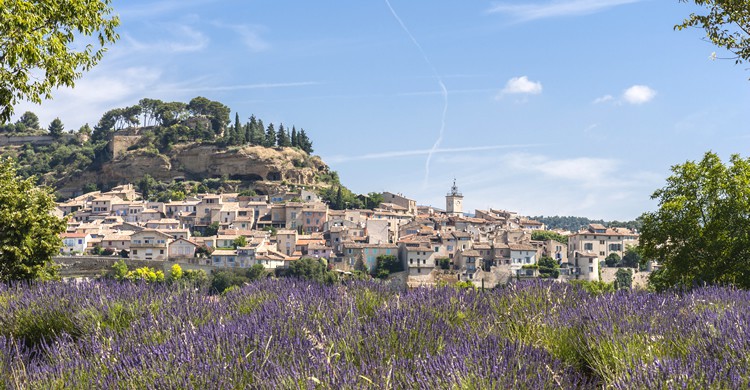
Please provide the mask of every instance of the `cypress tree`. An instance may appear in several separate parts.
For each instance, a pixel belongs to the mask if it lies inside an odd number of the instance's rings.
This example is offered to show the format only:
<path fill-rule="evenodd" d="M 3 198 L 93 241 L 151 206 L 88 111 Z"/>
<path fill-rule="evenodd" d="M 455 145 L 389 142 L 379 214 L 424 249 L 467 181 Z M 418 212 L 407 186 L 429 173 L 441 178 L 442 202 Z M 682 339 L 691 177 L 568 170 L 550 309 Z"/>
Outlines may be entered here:
<path fill-rule="evenodd" d="M 294 125 L 292 128 L 290 140 L 292 148 L 293 147 L 299 147 L 298 141 L 298 137 L 297 133 L 296 128 Z"/>
<path fill-rule="evenodd" d="M 265 136 L 265 142 L 263 146 L 268 147 L 274 147 L 276 144 L 276 131 L 275 131 L 273 123 L 272 123 L 268 125 Z"/>

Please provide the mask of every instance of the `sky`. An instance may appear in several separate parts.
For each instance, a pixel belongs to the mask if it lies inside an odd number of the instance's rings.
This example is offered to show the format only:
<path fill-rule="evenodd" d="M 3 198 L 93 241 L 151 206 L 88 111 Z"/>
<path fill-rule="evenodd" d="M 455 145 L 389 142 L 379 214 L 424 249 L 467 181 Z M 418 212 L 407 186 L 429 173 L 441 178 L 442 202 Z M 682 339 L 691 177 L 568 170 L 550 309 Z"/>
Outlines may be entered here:
<path fill-rule="evenodd" d="M 268 123 L 306 129 L 316 153 L 338 173 L 343 184 L 358 193 L 389 191 L 403 194 L 421 204 L 442 208 L 454 179 L 464 196 L 464 212 L 490 208 L 512 210 L 524 215 L 570 215 L 609 220 L 630 220 L 659 206 L 650 194 L 664 186 L 672 165 L 700 159 L 710 149 L 726 159 L 737 152 L 747 158 L 750 134 L 745 114 L 750 106 L 750 68 L 721 58 L 729 55 L 704 40 L 702 30 L 674 31 L 674 25 L 701 8 L 673 0 L 543 0 L 521 1 L 393 0 L 343 1 L 167 0 L 113 0 L 113 7 L 121 19 L 120 40 L 110 48 L 98 66 L 84 75 L 73 88 L 54 91 L 54 98 L 40 106 L 24 103 L 15 108 L 17 115 L 31 109 L 45 125 L 57 116 L 73 131 L 85 123 L 95 124 L 106 110 L 136 104 L 142 97 L 186 102 L 199 95 L 226 104 L 245 121 L 252 114 Z"/>

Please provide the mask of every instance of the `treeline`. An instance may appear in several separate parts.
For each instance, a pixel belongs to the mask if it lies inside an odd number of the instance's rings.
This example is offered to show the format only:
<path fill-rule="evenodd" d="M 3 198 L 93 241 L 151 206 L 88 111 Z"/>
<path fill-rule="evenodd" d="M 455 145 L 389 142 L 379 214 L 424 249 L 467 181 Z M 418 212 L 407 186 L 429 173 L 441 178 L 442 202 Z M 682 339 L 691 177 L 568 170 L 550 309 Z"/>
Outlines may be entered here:
<path fill-rule="evenodd" d="M 608 227 L 622 227 L 631 229 L 640 230 L 642 225 L 642 221 L 640 217 L 635 220 L 629 221 L 605 221 L 601 219 L 596 220 L 584 217 L 566 216 L 536 216 L 530 218 L 545 224 L 547 229 L 561 229 L 571 231 L 577 231 L 588 226 L 590 224 L 601 224 Z"/>
<path fill-rule="evenodd" d="M 15 123 L 7 123 L 0 125 L 0 134 L 17 135 L 48 135 L 56 137 L 61 137 L 64 131 L 64 126 L 62 122 L 59 118 L 55 118 L 48 126 L 46 130 L 42 128 L 38 117 L 34 112 L 26 111 Z"/>

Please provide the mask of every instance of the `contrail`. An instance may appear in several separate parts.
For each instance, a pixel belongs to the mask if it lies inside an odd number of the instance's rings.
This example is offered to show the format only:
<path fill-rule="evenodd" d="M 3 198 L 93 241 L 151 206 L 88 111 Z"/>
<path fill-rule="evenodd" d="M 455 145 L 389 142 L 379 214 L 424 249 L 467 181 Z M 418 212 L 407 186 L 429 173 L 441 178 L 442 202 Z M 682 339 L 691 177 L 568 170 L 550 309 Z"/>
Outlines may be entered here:
<path fill-rule="evenodd" d="M 330 163 L 336 163 L 352 161 L 371 160 L 390 159 L 402 157 L 407 157 L 440 153 L 460 153 L 506 149 L 536 147 L 543 145 L 541 144 L 510 144 L 506 145 L 496 145 L 450 148 L 445 148 L 418 150 L 408 150 L 392 151 L 351 156 L 325 156 L 324 160 Z"/>
<path fill-rule="evenodd" d="M 440 86 L 444 102 L 441 120 L 441 125 L 438 137 L 429 152 L 426 159 L 425 166 L 425 172 L 424 187 L 428 186 L 430 163 L 433 155 L 440 145 L 442 141 L 445 128 L 445 123 L 448 106 L 448 91 L 441 76 L 436 69 L 418 42 L 406 26 L 390 4 L 389 0 L 385 0 L 385 2 L 393 16 L 398 22 L 422 55 L 424 59 L 431 69 Z"/>

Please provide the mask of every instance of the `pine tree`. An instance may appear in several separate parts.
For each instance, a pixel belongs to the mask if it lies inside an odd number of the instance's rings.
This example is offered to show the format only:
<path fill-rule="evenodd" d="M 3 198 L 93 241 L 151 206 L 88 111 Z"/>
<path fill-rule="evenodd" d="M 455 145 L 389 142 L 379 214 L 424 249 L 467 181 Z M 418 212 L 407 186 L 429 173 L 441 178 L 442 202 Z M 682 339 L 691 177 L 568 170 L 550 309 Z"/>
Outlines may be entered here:
<path fill-rule="evenodd" d="M 298 137 L 297 133 L 296 128 L 294 125 L 292 128 L 290 140 L 292 148 L 293 147 L 299 147 L 298 141 Z"/>
<path fill-rule="evenodd" d="M 276 144 L 276 131 L 275 131 L 273 123 L 272 123 L 268 125 L 265 136 L 265 141 L 263 145 L 263 146 L 268 147 L 274 147 Z"/>
<path fill-rule="evenodd" d="M 291 142 L 288 134 L 286 130 L 283 125 L 284 124 L 280 124 L 277 136 L 278 144 L 279 147 L 287 147 L 291 146 Z"/>
<path fill-rule="evenodd" d="M 312 154 L 313 150 L 312 145 L 312 143 L 307 136 L 304 130 L 305 129 L 301 129 L 299 134 L 298 135 L 298 140 L 299 148 L 309 154 Z"/>
<path fill-rule="evenodd" d="M 55 118 L 50 124 L 48 128 L 49 132 L 50 135 L 56 138 L 59 138 L 62 134 L 64 130 L 64 126 L 60 119 L 59 118 Z"/>
<path fill-rule="evenodd" d="M 258 119 L 256 126 L 254 129 L 253 138 L 256 145 L 265 145 L 265 128 L 262 120 Z"/>
<path fill-rule="evenodd" d="M 247 142 L 251 144 L 257 144 L 257 142 L 254 138 L 254 130 L 256 125 L 257 127 L 257 121 L 254 115 L 251 115 L 250 119 L 249 117 L 249 121 L 245 126 L 245 137 Z"/>

